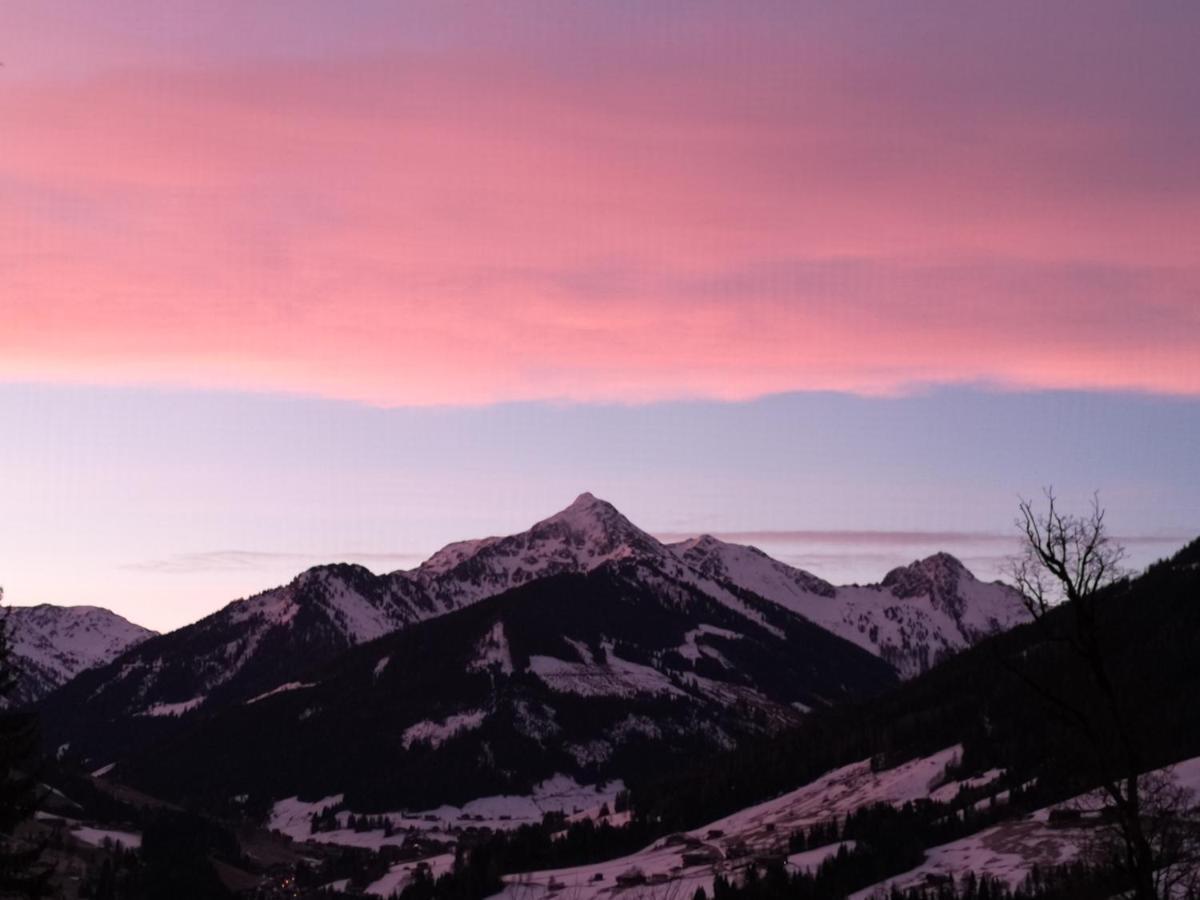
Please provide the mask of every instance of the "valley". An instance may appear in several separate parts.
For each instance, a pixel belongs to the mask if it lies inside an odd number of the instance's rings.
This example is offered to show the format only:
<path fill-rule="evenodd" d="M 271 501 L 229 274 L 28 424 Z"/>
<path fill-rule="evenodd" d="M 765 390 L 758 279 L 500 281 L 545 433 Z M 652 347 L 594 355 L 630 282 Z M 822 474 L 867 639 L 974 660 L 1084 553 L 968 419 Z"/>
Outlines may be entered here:
<path fill-rule="evenodd" d="M 791 879 L 792 889 L 914 897 L 968 871 L 1012 890 L 1080 859 L 1096 828 L 1087 812 L 1067 814 L 1088 784 L 1066 759 L 1038 760 L 1020 684 L 996 664 L 1042 646 L 1021 599 L 1006 585 L 979 583 L 958 561 L 942 553 L 892 571 L 877 585 L 837 587 L 749 548 L 705 537 L 664 545 L 588 494 L 520 535 L 454 544 L 417 569 L 382 575 L 343 565 L 322 566 L 173 633 L 142 638 L 84 670 L 36 704 L 59 803 L 40 811 L 36 830 L 65 848 L 64 867 L 95 874 L 95 857 L 136 868 L 163 828 L 204 835 L 202 857 L 186 857 L 226 890 L 269 897 L 334 895 L 475 900 L 737 897 L 758 876 Z M 1170 635 L 1168 609 L 1195 588 L 1194 547 L 1139 579 L 1141 644 L 1119 644 L 1132 662 Z M 1161 765 L 1196 756 L 1192 718 L 1176 714 L 1177 730 L 1153 740 Z M 1187 695 L 1186 656 L 1168 642 L 1157 674 Z M 1194 760 L 1174 769 L 1182 791 L 1197 788 Z M 1114 595 L 1114 624 L 1132 610 Z"/>

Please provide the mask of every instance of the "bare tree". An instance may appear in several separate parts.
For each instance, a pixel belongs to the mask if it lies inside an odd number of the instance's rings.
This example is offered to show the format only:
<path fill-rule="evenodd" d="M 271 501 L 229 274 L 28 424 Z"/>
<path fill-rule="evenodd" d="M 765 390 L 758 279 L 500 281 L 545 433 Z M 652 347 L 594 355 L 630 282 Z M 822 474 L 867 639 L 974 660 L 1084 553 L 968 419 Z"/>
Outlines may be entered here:
<path fill-rule="evenodd" d="M 1126 551 L 1107 534 L 1104 511 L 1095 495 L 1086 515 L 1063 513 L 1052 489 L 1046 489 L 1044 508 L 1022 499 L 1017 525 L 1022 534 L 1022 552 L 1012 561 L 1011 574 L 1028 610 L 1048 642 L 1065 648 L 1064 660 L 1077 664 L 1085 692 L 1071 692 L 1024 672 L 1017 673 L 1080 739 L 1104 798 L 1107 813 L 1113 824 L 1113 856 L 1131 879 L 1137 900 L 1154 900 L 1162 895 L 1164 875 L 1182 863 L 1177 823 L 1187 823 L 1189 810 L 1182 794 L 1145 775 L 1145 759 L 1127 701 L 1123 700 L 1101 628 L 1106 590 L 1126 576 L 1122 566 Z"/>

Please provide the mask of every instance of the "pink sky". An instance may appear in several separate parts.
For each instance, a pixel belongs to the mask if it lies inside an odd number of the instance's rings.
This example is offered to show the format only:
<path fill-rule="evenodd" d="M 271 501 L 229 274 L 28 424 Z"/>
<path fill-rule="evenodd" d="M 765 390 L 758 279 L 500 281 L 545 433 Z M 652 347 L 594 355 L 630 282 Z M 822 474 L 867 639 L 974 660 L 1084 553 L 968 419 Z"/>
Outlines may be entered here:
<path fill-rule="evenodd" d="M 195 10 L 189 28 L 141 3 L 103 30 L 15 3 L 0 81 L 0 381 L 143 384 L 299 392 L 386 405 L 475 404 L 518 399 L 645 401 L 681 397 L 743 398 L 793 389 L 891 393 L 926 384 L 984 382 L 1019 388 L 1129 389 L 1176 394 L 1200 394 L 1200 144 L 1194 112 L 1180 99 L 1200 92 L 1192 44 L 1178 21 L 1097 7 L 1085 30 L 1066 8 L 1052 21 L 1025 7 L 1013 23 L 981 21 L 967 30 L 951 10 L 922 24 L 889 20 L 882 7 L 832 23 L 819 14 L 735 18 L 732 7 L 702 7 L 686 22 L 615 10 L 590 30 L 540 22 L 548 7 L 522 7 L 493 40 L 478 37 L 498 20 L 491 6 L 450 31 L 362 14 L 352 27 L 304 6 L 291 23 L 285 4 L 235 23 Z M 221 25 L 264 35 L 259 53 Z"/>
<path fill-rule="evenodd" d="M 1100 487 L 1118 533 L 1154 537 L 1154 554 L 1200 529 L 1194 449 L 1200 434 L 1200 3 L 1013 0 L 1003 3 L 768 0 L 345 0 L 3 0 L 0 12 L 0 573 L 8 603 L 97 603 L 161 628 L 180 624 L 319 560 L 357 559 L 377 568 L 411 564 L 447 541 L 518 530 L 591 490 L 654 532 L 769 532 L 759 543 L 828 577 L 871 578 L 931 546 L 824 548 L 812 532 L 939 532 L 936 549 L 961 550 L 987 576 L 992 555 L 944 533 L 1007 533 L 1018 496 L 1052 483 L 1082 503 Z"/>

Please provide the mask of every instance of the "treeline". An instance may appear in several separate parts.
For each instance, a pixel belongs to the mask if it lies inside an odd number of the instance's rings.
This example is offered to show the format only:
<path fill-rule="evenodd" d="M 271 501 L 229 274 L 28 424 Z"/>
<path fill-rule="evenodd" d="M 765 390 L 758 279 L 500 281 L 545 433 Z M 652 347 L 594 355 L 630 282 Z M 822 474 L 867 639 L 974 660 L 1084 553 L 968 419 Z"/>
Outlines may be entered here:
<path fill-rule="evenodd" d="M 792 834 L 787 842 L 790 853 L 835 846 L 839 847 L 811 871 L 788 872 L 779 861 L 747 865 L 732 877 L 718 877 L 714 883 L 714 900 L 772 900 L 787 897 L 797 900 L 820 900 L 843 897 L 918 867 L 924 860 L 926 849 L 972 834 L 1011 814 L 1000 807 L 954 809 L 951 805 L 919 800 L 897 807 L 884 803 L 860 808 L 840 820 L 833 819 Z"/>
<path fill-rule="evenodd" d="M 904 889 L 894 887 L 879 894 L 879 900 L 1052 900 L 1105 900 L 1120 895 L 1128 887 L 1109 869 L 1076 862 L 1054 867 L 1037 867 L 1015 888 L 997 877 L 969 872 L 958 875 L 930 875 L 926 885 Z M 846 853 L 827 861 L 816 873 L 789 873 L 781 866 L 770 867 L 762 873 L 748 871 L 746 878 L 735 882 L 719 877 L 714 881 L 713 900 L 842 900 L 850 892 L 879 882 L 880 878 L 857 887 L 864 879 L 854 876 L 854 866 L 860 862 L 853 853 Z M 708 900 L 706 893 L 700 890 L 692 900 Z"/>
<path fill-rule="evenodd" d="M 435 879 L 427 871 L 418 871 L 405 888 L 394 896 L 400 900 L 480 900 L 496 893 L 503 888 L 502 876 L 516 872 L 563 868 L 621 857 L 641 849 L 655 837 L 644 823 L 633 822 L 621 827 L 612 826 L 602 819 L 598 822 L 588 819 L 564 826 L 560 818 L 550 814 L 543 823 L 524 825 L 510 832 L 496 832 L 478 837 L 474 842 L 460 845 L 453 870 Z"/>
<path fill-rule="evenodd" d="M 395 835 L 396 827 L 394 821 L 390 816 L 349 813 L 343 825 L 337 812 L 331 805 L 311 814 L 310 819 L 310 834 L 335 831 L 343 828 L 360 833 L 381 831 L 386 838 Z"/>
<path fill-rule="evenodd" d="M 789 871 L 781 860 L 747 859 L 744 865 L 729 874 L 716 876 L 712 900 L 836 900 L 914 869 L 924 861 L 926 849 L 976 832 L 1004 818 L 1007 812 L 996 807 L 954 809 L 952 805 L 921 801 L 897 807 L 879 803 L 795 832 L 786 838 L 789 852 L 841 845 L 812 871 Z M 530 824 L 510 834 L 498 834 L 460 852 L 453 871 L 435 879 L 426 872 L 419 872 L 394 900 L 479 900 L 503 889 L 502 875 L 516 872 L 563 868 L 625 855 L 646 845 L 652 835 L 636 827 L 614 828 L 589 822 L 579 822 L 557 836 L 544 826 Z M 1107 897 L 1089 892 L 1101 884 L 1116 884 L 1112 871 L 1079 865 L 1052 869 L 1035 869 L 1020 889 L 1012 890 L 1003 882 L 969 873 L 917 890 L 891 892 L 890 898 L 910 900 L 974 898 Z M 710 900 L 702 890 L 692 900 Z"/>

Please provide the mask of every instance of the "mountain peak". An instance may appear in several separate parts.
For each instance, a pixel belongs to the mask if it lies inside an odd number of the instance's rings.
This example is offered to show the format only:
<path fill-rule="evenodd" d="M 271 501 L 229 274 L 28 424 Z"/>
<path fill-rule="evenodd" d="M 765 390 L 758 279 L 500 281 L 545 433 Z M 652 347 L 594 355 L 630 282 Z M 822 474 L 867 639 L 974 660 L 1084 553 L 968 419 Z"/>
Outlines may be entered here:
<path fill-rule="evenodd" d="M 972 642 L 980 636 L 1010 627 L 1025 619 L 1026 615 L 1017 593 L 1004 585 L 983 585 L 955 556 L 941 552 L 888 572 L 881 585 L 897 598 L 906 601 L 927 601 L 932 608 L 948 615 L 968 642 Z"/>
<path fill-rule="evenodd" d="M 606 545 L 627 542 L 631 539 L 638 545 L 653 540 L 633 524 L 610 503 L 584 491 L 569 506 L 534 525 L 530 533 L 537 535 L 547 532 L 564 530 L 572 536 L 591 541 L 597 540 Z"/>
<path fill-rule="evenodd" d="M 919 561 L 920 565 L 927 568 L 943 568 L 955 571 L 967 571 L 965 565 L 958 559 L 950 553 L 943 551 L 939 551 Z"/>
<path fill-rule="evenodd" d="M 38 699 L 85 669 L 106 663 L 128 648 L 153 636 L 155 632 L 130 622 L 120 615 L 97 606 L 61 606 L 42 604 L 28 607 L 8 607 L 7 612 L 11 647 L 21 673 L 14 699 L 18 704 Z"/>
<path fill-rule="evenodd" d="M 340 562 L 336 563 L 325 563 L 310 567 L 302 572 L 293 579 L 293 583 L 300 588 L 319 582 L 327 582 L 330 578 L 335 578 L 350 582 L 369 580 L 374 577 L 370 570 L 360 564 L 354 563 Z"/>
<path fill-rule="evenodd" d="M 620 514 L 613 505 L 595 496 L 589 492 L 583 492 L 568 506 L 544 520 L 545 522 L 571 521 L 597 517 L 607 517 Z"/>
<path fill-rule="evenodd" d="M 583 492 L 568 506 L 520 533 L 448 545 L 406 576 L 416 581 L 428 593 L 433 609 L 448 611 L 500 593 L 510 588 L 540 578 L 565 572 L 587 572 L 609 561 L 633 558 L 662 557 L 670 554 L 656 539 L 637 528 L 612 505 L 588 492 Z"/>
<path fill-rule="evenodd" d="M 902 598 L 932 595 L 939 587 L 945 592 L 953 592 L 959 578 L 965 576 L 974 580 L 974 576 L 969 571 L 956 557 L 943 551 L 915 561 L 905 566 L 896 567 L 887 573 L 882 582 L 883 587 L 890 588 L 895 595 Z"/>

